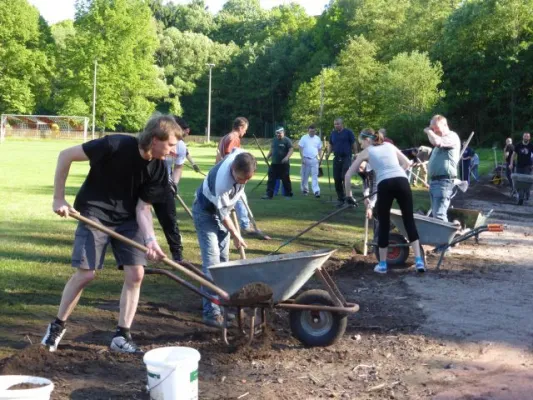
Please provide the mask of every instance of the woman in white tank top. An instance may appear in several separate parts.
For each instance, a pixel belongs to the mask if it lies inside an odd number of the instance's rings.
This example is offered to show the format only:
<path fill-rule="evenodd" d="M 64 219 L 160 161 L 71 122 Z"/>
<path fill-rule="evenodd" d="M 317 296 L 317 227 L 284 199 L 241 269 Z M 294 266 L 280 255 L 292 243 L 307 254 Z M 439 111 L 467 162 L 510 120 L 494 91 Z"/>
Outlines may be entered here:
<path fill-rule="evenodd" d="M 415 269 L 420 272 L 425 272 L 424 262 L 421 256 L 421 249 L 414 219 L 412 194 L 405 170 L 411 166 L 410 161 L 393 144 L 384 142 L 384 136 L 380 133 L 376 133 L 369 128 L 362 131 L 359 136 L 359 141 L 363 150 L 359 153 L 346 174 L 345 178 L 346 202 L 350 204 L 357 204 L 352 196 L 351 185 L 351 177 L 357 173 L 362 162 L 367 161 L 376 173 L 378 198 L 376 207 L 379 224 L 378 243 L 380 260 L 374 271 L 380 273 L 387 273 L 387 260 L 390 225 L 390 211 L 394 200 L 396 199 L 401 210 L 403 222 L 407 232 L 409 241 L 415 255 Z M 369 208 L 369 202 L 365 199 L 365 205 Z"/>

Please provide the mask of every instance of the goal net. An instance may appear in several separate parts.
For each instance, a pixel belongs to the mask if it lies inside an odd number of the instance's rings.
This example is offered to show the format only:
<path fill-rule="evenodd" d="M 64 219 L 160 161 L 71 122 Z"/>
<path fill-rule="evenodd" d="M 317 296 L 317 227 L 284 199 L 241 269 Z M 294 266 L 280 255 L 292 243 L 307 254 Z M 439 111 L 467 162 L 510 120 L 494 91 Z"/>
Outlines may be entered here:
<path fill-rule="evenodd" d="M 88 117 L 68 116 L 21 115 L 8 114 L 2 114 L 0 121 L 0 142 L 2 142 L 8 137 L 33 138 L 46 139 L 50 138 L 59 139 L 80 139 L 87 140 Z"/>

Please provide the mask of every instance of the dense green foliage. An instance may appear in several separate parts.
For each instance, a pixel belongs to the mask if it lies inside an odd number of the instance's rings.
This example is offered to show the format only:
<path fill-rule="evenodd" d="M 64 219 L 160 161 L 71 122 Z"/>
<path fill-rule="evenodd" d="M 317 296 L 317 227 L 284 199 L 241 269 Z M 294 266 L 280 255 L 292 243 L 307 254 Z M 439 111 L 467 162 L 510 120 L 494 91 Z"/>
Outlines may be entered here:
<path fill-rule="evenodd" d="M 229 0 L 215 16 L 201 0 L 193 0 L 187 5 L 155 0 L 76 0 L 76 19 L 48 26 L 27 0 L 5 0 L 0 3 L 0 112 L 91 115 L 94 62 L 98 62 L 96 122 L 98 126 L 111 130 L 139 130 L 153 110 L 183 114 L 190 121 L 194 133 L 203 134 L 207 121 L 208 63 L 214 63 L 212 83 L 212 134 L 227 133 L 235 116 L 244 115 L 251 120 L 251 131 L 261 136 L 270 136 L 277 124 L 287 124 L 291 136 L 298 137 L 310 123 L 317 123 L 324 132 L 331 130 L 333 117 L 342 116 L 351 129 L 386 126 L 397 142 L 408 145 L 419 141 L 430 114 L 438 112 L 447 115 L 453 128 L 462 133 L 476 130 L 476 140 L 487 143 L 532 127 L 533 112 L 533 0 L 331 0 L 322 15 L 310 16 L 298 4 L 288 4 L 268 10 L 260 8 L 260 0 Z"/>

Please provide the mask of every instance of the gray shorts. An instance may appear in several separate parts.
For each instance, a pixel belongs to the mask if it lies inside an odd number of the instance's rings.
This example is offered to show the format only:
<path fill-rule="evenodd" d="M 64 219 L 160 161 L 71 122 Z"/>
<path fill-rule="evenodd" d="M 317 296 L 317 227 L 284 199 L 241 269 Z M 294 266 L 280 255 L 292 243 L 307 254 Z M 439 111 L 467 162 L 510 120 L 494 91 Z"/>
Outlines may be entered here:
<path fill-rule="evenodd" d="M 75 237 L 72 255 L 72 266 L 76 268 L 80 268 L 92 270 L 103 268 L 105 254 L 108 245 L 110 242 L 117 265 L 120 269 L 125 265 L 147 265 L 147 261 L 145 253 L 131 246 L 111 237 L 107 234 L 96 229 L 79 222 L 75 233 Z M 108 226 L 106 227 L 138 243 L 143 244 L 143 237 L 136 221 L 132 220 L 117 226 Z M 99 222 L 98 218 L 88 217 L 96 222 Z"/>

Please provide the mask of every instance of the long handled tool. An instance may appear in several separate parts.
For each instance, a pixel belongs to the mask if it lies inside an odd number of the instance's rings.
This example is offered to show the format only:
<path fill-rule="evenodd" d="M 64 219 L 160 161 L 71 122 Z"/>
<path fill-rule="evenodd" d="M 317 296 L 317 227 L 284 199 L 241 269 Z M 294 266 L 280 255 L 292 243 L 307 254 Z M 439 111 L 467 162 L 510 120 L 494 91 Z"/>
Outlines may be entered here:
<path fill-rule="evenodd" d="M 166 257 L 160 261 L 174 268 L 190 278 L 193 279 L 199 283 L 223 298 L 226 301 L 230 299 L 230 295 L 226 292 L 215 285 L 205 277 Z M 112 237 L 137 249 L 144 252 L 148 252 L 148 248 L 130 239 L 123 236 L 99 223 L 85 217 L 77 213 L 69 213 L 69 216 L 73 218 L 105 233 Z"/>
<path fill-rule="evenodd" d="M 254 217 L 252 213 L 251 209 L 248 204 L 247 201 L 243 200 L 243 202 L 247 211 L 250 220 L 252 224 L 257 235 L 261 237 L 264 240 L 271 240 L 271 237 L 265 234 L 258 228 Z"/>
<path fill-rule="evenodd" d="M 192 169 L 196 172 L 200 174 L 205 177 L 208 175 L 206 174 L 200 170 L 196 171 L 193 167 L 186 163 L 184 164 L 182 165 L 184 165 L 191 169 Z"/>
<path fill-rule="evenodd" d="M 363 255 L 366 256 L 368 255 L 368 242 L 369 224 L 369 219 L 366 215 L 366 212 L 365 215 L 365 221 L 364 226 L 365 232 L 363 248 Z"/>
<path fill-rule="evenodd" d="M 189 215 L 192 219 L 193 217 L 193 216 L 191 211 L 186 204 L 179 194 L 176 193 L 175 197 L 180 203 L 185 210 Z"/>
<path fill-rule="evenodd" d="M 295 236 L 287 240 L 280 245 L 275 251 L 268 254 L 269 255 L 273 255 L 279 252 L 279 250 L 292 242 L 303 235 L 323 222 L 344 211 L 350 208 L 353 208 L 354 206 L 348 204 L 341 207 L 314 223 L 304 230 Z M 357 203 L 373 196 L 378 192 L 374 192 L 364 197 L 361 200 L 357 201 Z"/>
<path fill-rule="evenodd" d="M 231 212 L 232 219 L 236 229 L 240 236 L 240 227 L 238 219 L 236 213 L 237 212 L 233 209 Z M 242 259 L 246 259 L 245 250 L 243 246 L 239 247 L 240 258 Z"/>
<path fill-rule="evenodd" d="M 268 168 L 270 168 L 270 166 L 269 162 L 258 141 L 258 140 L 254 133 L 253 135 L 252 135 L 254 139 L 256 144 L 260 151 L 263 157 Z"/>
<path fill-rule="evenodd" d="M 322 177 L 324 174 L 322 166 L 321 167 L 323 160 L 324 156 L 326 152 L 326 151 L 325 147 L 320 157 L 318 167 L 318 177 Z"/>

